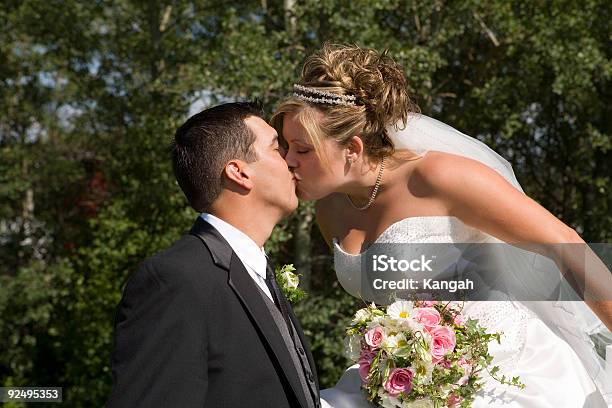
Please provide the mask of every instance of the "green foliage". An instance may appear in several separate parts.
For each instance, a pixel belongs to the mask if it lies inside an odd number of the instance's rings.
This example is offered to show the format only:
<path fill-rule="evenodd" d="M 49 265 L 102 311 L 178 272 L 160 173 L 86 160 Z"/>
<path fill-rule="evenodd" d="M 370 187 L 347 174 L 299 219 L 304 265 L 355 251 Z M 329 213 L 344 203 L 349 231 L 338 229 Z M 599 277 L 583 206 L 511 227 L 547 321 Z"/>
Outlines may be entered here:
<path fill-rule="evenodd" d="M 363 305 L 357 300 L 346 293 L 336 284 L 334 288 L 321 293 L 311 294 L 293 307 L 311 347 L 314 360 L 316 364 L 321 388 L 327 388 L 333 386 L 350 363 L 344 354 L 344 334 L 345 328 L 349 323 L 355 310 Z"/>
<path fill-rule="evenodd" d="M 275 276 L 279 286 L 288 302 L 294 304 L 304 299 L 307 295 L 307 293 L 299 287 L 300 276 L 299 273 L 295 273 L 296 270 L 292 264 L 287 264 L 280 267 L 275 267 Z"/>
<path fill-rule="evenodd" d="M 186 119 L 191 103 L 202 98 L 205 105 L 228 99 L 261 98 L 269 111 L 289 93 L 304 58 L 326 41 L 347 42 L 388 50 L 407 70 L 410 88 L 423 111 L 485 141 L 511 161 L 525 190 L 554 214 L 579 231 L 588 242 L 604 242 L 612 240 L 611 147 L 612 109 L 609 104 L 611 68 L 609 43 L 612 6 L 604 0 L 540 2 L 467 0 L 453 2 L 410 0 L 304 0 L 288 11 L 281 0 L 230 2 L 215 0 L 200 4 L 180 0 L 171 2 L 118 0 L 103 2 L 26 0 L 5 2 L 0 9 L 0 176 L 0 313 L 0 384 L 64 386 L 64 398 L 71 407 L 101 406 L 111 384 L 109 366 L 114 310 L 126 279 L 142 259 L 167 246 L 189 228 L 196 214 L 189 209 L 173 177 L 167 147 L 175 128 Z M 310 295 L 295 307 L 313 347 L 323 387 L 333 385 L 347 364 L 342 354 L 342 330 L 359 303 L 341 291 L 330 268 L 329 250 L 311 222 L 300 222 L 313 211 L 310 205 L 302 205 L 299 217 L 290 217 L 276 228 L 265 249 L 276 264 L 311 261 L 312 273 L 304 276 Z M 305 235 L 312 239 L 306 246 L 295 239 Z"/>

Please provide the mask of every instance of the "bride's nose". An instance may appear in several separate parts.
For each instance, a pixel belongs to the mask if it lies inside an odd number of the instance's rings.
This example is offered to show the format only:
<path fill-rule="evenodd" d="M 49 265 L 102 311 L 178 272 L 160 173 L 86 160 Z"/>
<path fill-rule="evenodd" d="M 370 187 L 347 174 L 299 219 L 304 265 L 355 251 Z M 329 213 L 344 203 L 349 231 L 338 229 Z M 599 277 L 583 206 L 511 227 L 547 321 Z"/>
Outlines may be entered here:
<path fill-rule="evenodd" d="M 287 149 L 285 152 L 284 156 L 284 160 L 285 160 L 289 168 L 293 169 L 294 168 L 298 167 L 298 162 L 295 156 L 295 153 L 291 152 L 291 149 Z"/>

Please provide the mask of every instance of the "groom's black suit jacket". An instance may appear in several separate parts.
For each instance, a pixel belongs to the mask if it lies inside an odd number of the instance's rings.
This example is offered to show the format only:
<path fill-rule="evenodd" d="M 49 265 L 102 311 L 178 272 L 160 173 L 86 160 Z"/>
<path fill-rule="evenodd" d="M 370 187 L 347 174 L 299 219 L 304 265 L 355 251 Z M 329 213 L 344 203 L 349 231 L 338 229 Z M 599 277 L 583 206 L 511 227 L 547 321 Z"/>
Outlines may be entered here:
<path fill-rule="evenodd" d="M 198 218 L 189 235 L 185 235 L 170 248 L 146 260 L 127 282 L 116 316 L 115 347 L 112 357 L 113 387 L 107 408 L 161 407 L 184 408 L 199 407 L 306 407 L 306 397 L 290 355 L 255 283 L 227 242 L 210 224 Z M 300 326 L 293 312 L 289 310 L 290 317 L 304 346 L 313 372 L 315 365 Z"/>

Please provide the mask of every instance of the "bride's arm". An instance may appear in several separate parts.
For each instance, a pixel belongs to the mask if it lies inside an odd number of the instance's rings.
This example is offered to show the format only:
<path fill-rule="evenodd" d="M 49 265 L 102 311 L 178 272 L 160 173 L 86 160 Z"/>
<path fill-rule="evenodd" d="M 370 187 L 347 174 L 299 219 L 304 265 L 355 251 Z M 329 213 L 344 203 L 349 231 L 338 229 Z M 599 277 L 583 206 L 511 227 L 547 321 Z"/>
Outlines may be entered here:
<path fill-rule="evenodd" d="M 430 188 L 446 206 L 450 215 L 456 216 L 465 223 L 511 244 L 542 244 L 565 244 L 569 243 L 582 245 L 540 245 L 538 252 L 554 260 L 561 270 L 568 270 L 572 274 L 567 279 L 585 283 L 585 297 L 588 305 L 608 328 L 612 330 L 612 275 L 605 265 L 589 248 L 576 232 L 536 202 L 516 189 L 495 171 L 477 161 L 449 154 L 430 152 L 419 164 L 416 169 L 418 175 Z M 588 264 L 588 274 L 585 269 Z"/>

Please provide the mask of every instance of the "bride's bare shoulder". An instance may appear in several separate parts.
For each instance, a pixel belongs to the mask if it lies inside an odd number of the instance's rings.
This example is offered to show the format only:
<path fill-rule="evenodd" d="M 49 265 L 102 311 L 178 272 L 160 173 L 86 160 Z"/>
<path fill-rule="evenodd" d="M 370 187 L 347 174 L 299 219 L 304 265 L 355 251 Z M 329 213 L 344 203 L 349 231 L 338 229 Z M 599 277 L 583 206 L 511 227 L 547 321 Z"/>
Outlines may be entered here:
<path fill-rule="evenodd" d="M 461 156 L 444 152 L 430 151 L 425 154 L 425 156 L 418 161 L 411 176 L 421 183 L 425 186 L 434 190 L 444 190 L 450 186 L 457 187 L 457 183 L 463 183 L 470 178 L 486 175 L 494 171 L 485 165 L 475 160 Z"/>

